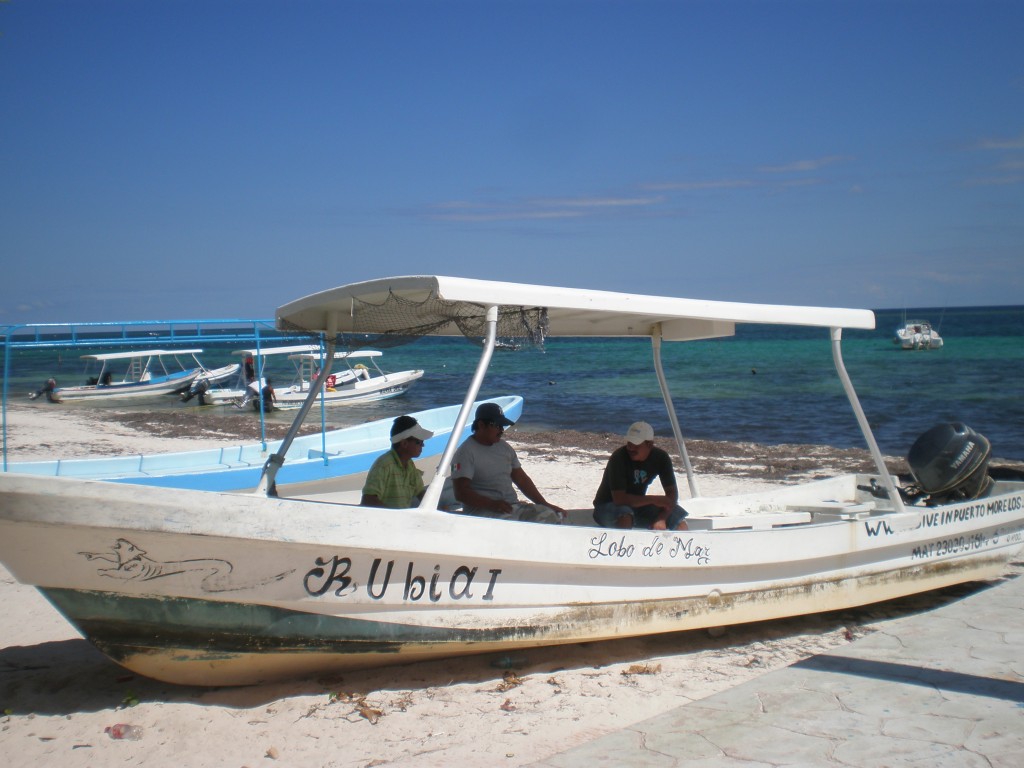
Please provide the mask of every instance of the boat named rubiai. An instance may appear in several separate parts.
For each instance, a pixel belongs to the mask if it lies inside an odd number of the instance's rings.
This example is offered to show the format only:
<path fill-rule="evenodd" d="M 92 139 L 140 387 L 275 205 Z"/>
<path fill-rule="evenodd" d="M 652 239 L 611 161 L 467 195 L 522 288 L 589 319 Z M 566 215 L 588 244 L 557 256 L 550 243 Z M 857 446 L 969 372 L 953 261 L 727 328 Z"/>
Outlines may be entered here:
<path fill-rule="evenodd" d="M 887 469 L 841 357 L 842 330 L 874 328 L 875 316 L 867 310 L 722 302 L 431 276 L 387 278 L 341 286 L 290 302 L 277 309 L 277 328 L 322 337 L 329 367 L 337 341 L 353 334 L 377 346 L 392 336 L 463 334 L 482 345 L 481 357 L 446 445 L 419 506 L 409 509 L 366 508 L 329 496 L 275 495 L 275 479 L 299 423 L 319 394 L 313 386 L 288 438 L 267 460 L 257 494 L 180 490 L 73 479 L 0 474 L 0 558 L 20 582 L 37 586 L 84 635 L 115 660 L 140 674 L 178 683 L 210 685 L 250 683 L 354 667 L 687 630 L 848 608 L 973 580 L 998 578 L 1024 547 L 1024 482 L 984 472 L 988 442 L 957 424 L 924 434 L 910 457 L 917 477 L 906 484 Z M 551 525 L 478 518 L 445 511 L 442 493 L 457 441 L 469 421 L 498 339 L 512 348 L 553 336 L 639 336 L 651 339 L 654 372 L 663 393 L 689 493 L 681 502 L 689 512 L 687 532 L 596 528 L 589 509 L 574 510 L 567 525 Z M 734 496 L 705 496 L 688 455 L 660 356 L 663 344 L 731 336 L 741 323 L 795 325 L 820 329 L 875 466 L 873 473 L 853 473 Z"/>

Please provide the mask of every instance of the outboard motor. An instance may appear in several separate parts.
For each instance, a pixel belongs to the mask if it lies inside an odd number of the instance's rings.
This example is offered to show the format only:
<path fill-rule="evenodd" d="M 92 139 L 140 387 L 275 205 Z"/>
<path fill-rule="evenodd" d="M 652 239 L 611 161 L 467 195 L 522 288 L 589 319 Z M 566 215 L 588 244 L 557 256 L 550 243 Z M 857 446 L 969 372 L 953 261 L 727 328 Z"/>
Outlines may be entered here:
<path fill-rule="evenodd" d="M 210 390 L 210 383 L 206 376 L 201 375 L 194 379 L 187 391 L 182 393 L 180 397 L 183 402 L 189 402 L 193 397 L 198 396 L 200 406 L 206 405 L 205 394 Z"/>
<path fill-rule="evenodd" d="M 963 423 L 953 422 L 939 424 L 920 435 L 910 449 L 907 458 L 911 471 L 921 490 L 929 496 L 927 503 L 931 505 L 947 502 L 978 498 L 988 493 L 992 482 L 987 473 L 991 450 L 988 440 Z"/>

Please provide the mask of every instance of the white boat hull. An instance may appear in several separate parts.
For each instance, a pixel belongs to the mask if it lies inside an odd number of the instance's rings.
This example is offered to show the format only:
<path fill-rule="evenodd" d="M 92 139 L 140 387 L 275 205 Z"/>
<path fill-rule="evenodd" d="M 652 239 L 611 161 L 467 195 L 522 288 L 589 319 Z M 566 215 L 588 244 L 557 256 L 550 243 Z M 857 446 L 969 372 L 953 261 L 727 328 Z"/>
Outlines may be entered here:
<path fill-rule="evenodd" d="M 195 381 L 205 381 L 211 384 L 215 384 L 223 381 L 238 373 L 241 368 L 241 364 L 230 364 L 213 369 L 208 369 L 197 376 Z"/>
<path fill-rule="evenodd" d="M 909 508 L 904 514 L 874 512 L 858 490 L 868 478 L 849 476 L 747 497 L 690 500 L 690 532 L 619 531 L 574 525 L 539 528 L 534 524 L 472 518 L 436 511 L 375 509 L 270 498 L 118 486 L 98 482 L 0 475 L 0 557 L 20 582 L 36 585 L 87 638 L 129 670 L 170 682 L 209 685 L 246 684 L 316 672 L 437 657 L 685 630 L 847 608 L 971 580 L 995 577 L 1024 546 L 1024 483 L 1000 484 L 991 498 L 940 507 Z"/>
<path fill-rule="evenodd" d="M 60 402 L 88 400 L 126 399 L 168 394 L 189 386 L 194 379 L 203 372 L 200 367 L 148 381 L 116 383 L 108 385 L 86 385 L 57 388 L 54 393 L 54 399 Z"/>
<path fill-rule="evenodd" d="M 896 331 L 893 341 L 904 350 L 923 350 L 940 349 L 943 345 L 943 340 L 939 333 L 925 321 L 911 321 Z"/>
<path fill-rule="evenodd" d="M 324 390 L 322 400 L 324 405 L 332 406 L 371 402 L 396 397 L 405 393 L 419 379 L 425 374 L 423 370 L 408 370 L 395 373 L 390 373 L 368 379 L 350 382 L 331 391 Z M 309 383 L 304 381 L 302 385 L 295 384 L 288 387 L 277 389 L 275 408 L 285 410 L 297 409 L 302 405 L 309 391 Z M 205 396 L 207 403 L 214 405 L 237 405 L 246 397 L 246 391 L 242 389 L 211 389 Z"/>
<path fill-rule="evenodd" d="M 214 685 L 253 683 L 300 674 L 434 657 L 662 633 L 841 609 L 996 575 L 1024 549 L 1024 482 L 990 479 L 977 441 L 950 440 L 923 464 L 940 483 L 928 490 L 931 507 L 891 477 L 841 359 L 842 330 L 874 328 L 874 314 L 865 310 L 717 302 L 423 275 L 387 278 L 328 289 L 278 307 L 277 328 L 327 334 L 325 355 L 332 355 L 337 334 L 460 333 L 483 341 L 481 356 L 439 465 L 418 509 L 393 510 L 269 495 L 279 462 L 269 461 L 260 496 L 178 490 L 59 478 L 0 475 L 0 558 L 20 581 L 39 587 L 86 637 L 127 668 L 171 682 Z M 655 370 L 689 485 L 687 532 L 594 528 L 589 510 L 575 510 L 568 525 L 553 526 L 461 516 L 438 510 L 461 430 L 468 426 L 498 338 L 507 335 L 536 342 L 548 336 L 650 336 Z M 674 411 L 661 359 L 662 343 L 731 336 L 738 322 L 809 326 L 827 330 L 836 371 L 872 456 L 876 476 L 850 475 L 736 497 L 702 497 Z M 983 493 L 985 498 L 952 503 L 940 501 Z"/>
<path fill-rule="evenodd" d="M 909 337 L 898 337 L 897 341 L 900 345 L 901 349 L 908 350 L 920 350 L 941 349 L 944 341 L 940 338 L 929 337 L 911 336 Z"/>

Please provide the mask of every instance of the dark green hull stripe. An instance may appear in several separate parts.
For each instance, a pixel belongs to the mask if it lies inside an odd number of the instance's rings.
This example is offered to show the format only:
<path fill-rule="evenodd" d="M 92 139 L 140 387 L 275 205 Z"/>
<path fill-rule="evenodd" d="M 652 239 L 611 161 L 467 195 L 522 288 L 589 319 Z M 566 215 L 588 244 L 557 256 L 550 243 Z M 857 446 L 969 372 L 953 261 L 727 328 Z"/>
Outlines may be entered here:
<path fill-rule="evenodd" d="M 231 654 L 274 651 L 352 653 L 397 653 L 403 646 L 480 643 L 512 639 L 525 640 L 534 632 L 521 626 L 483 630 L 439 628 L 328 616 L 287 610 L 268 606 L 177 598 L 134 597 L 111 593 L 58 589 L 42 589 L 43 593 L 68 620 L 88 639 L 103 650 L 119 648 L 184 649 Z"/>

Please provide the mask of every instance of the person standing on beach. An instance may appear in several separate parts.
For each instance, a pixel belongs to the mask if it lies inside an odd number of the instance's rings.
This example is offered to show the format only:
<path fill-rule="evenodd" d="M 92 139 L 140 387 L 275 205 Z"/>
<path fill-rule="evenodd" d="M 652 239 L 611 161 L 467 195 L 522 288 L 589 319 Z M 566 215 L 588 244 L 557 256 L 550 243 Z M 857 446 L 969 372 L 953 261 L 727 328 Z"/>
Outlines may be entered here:
<path fill-rule="evenodd" d="M 472 427 L 472 434 L 454 454 L 451 474 L 455 498 L 463 505 L 463 514 L 502 519 L 550 523 L 560 523 L 566 514 L 563 509 L 547 502 L 532 480 L 522 467 L 515 451 L 508 443 L 501 440 L 505 427 L 514 425 L 497 403 L 483 403 L 478 407 Z M 516 491 L 517 486 L 532 503 L 520 503 Z"/>
<path fill-rule="evenodd" d="M 261 400 L 264 413 L 274 410 L 276 401 L 276 393 L 272 385 L 272 380 L 267 377 L 265 385 L 262 389 L 260 400 L 254 400 L 253 405 L 255 410 L 260 411 Z"/>
<path fill-rule="evenodd" d="M 678 503 L 678 490 L 671 458 L 667 452 L 653 445 L 654 433 L 652 426 L 643 421 L 632 424 L 626 434 L 626 444 L 613 452 L 608 461 L 594 501 L 594 519 L 601 527 L 631 529 L 639 525 L 652 530 L 687 530 L 685 519 L 687 513 Z M 648 494 L 647 490 L 655 477 L 660 478 L 663 495 Z"/>
<path fill-rule="evenodd" d="M 425 441 L 434 434 L 422 427 L 413 416 L 404 415 L 395 419 L 390 432 L 392 448 L 386 453 L 377 458 L 371 467 L 362 490 L 361 505 L 366 506 L 400 509 L 416 507 L 425 490 L 422 471 L 416 468 L 413 460 L 421 455 Z"/>

